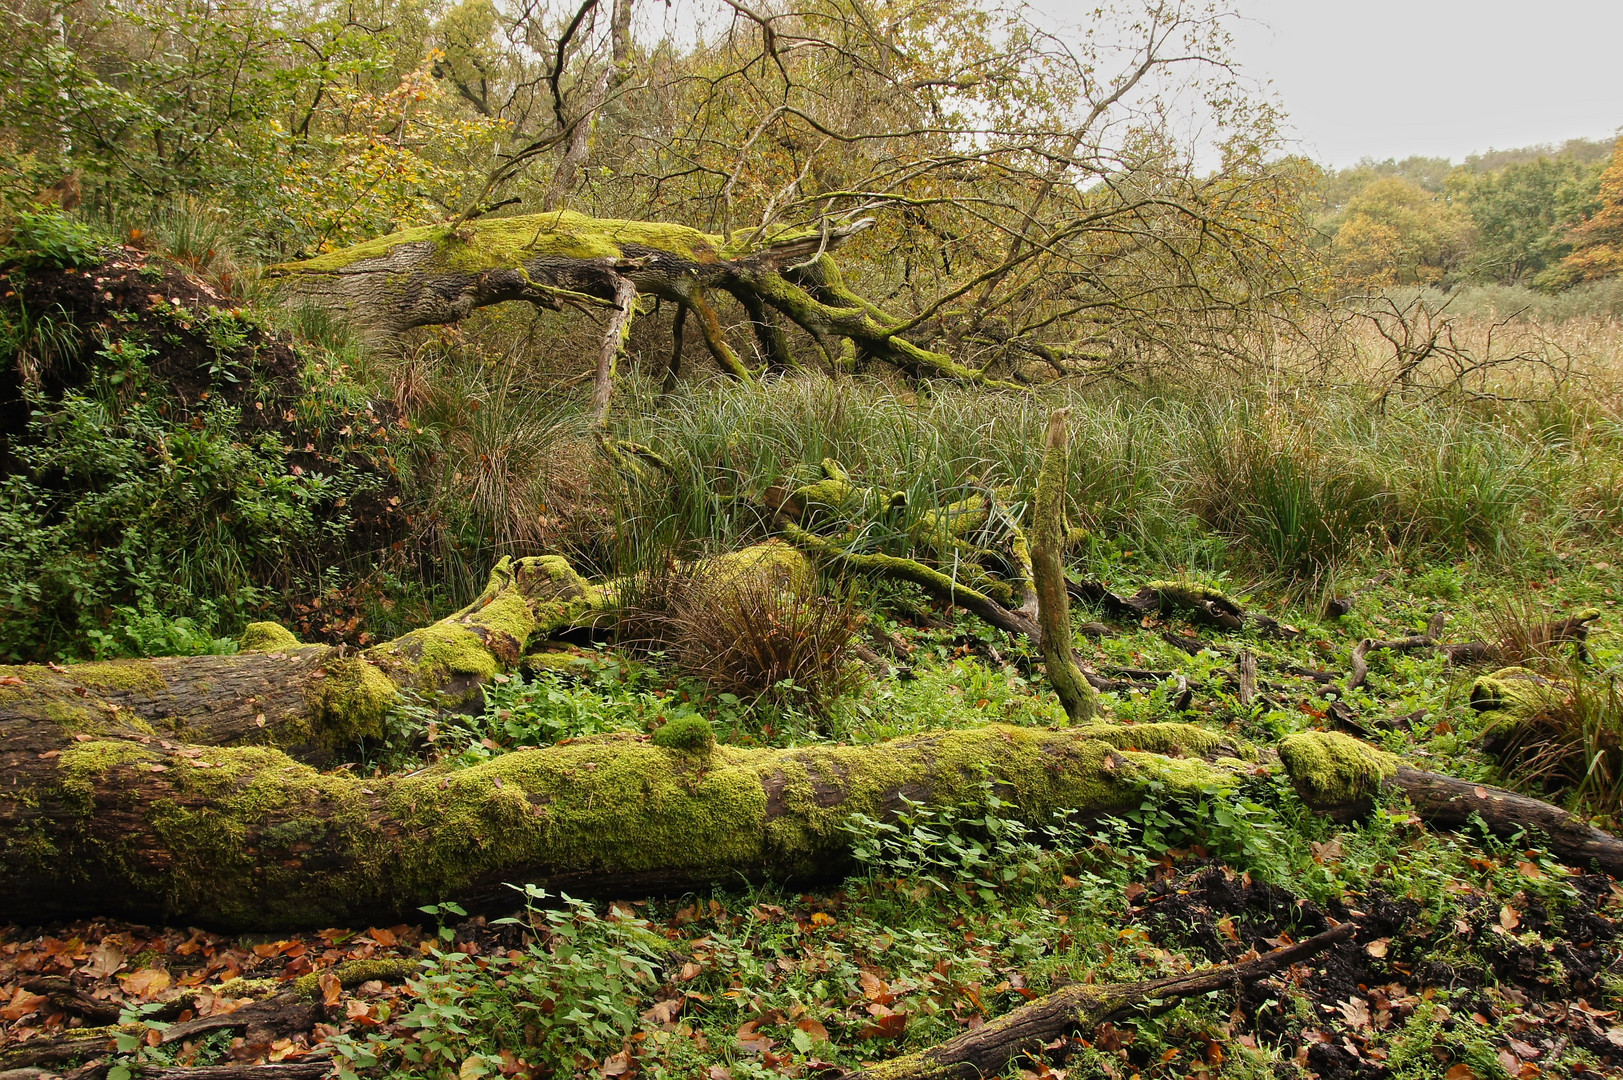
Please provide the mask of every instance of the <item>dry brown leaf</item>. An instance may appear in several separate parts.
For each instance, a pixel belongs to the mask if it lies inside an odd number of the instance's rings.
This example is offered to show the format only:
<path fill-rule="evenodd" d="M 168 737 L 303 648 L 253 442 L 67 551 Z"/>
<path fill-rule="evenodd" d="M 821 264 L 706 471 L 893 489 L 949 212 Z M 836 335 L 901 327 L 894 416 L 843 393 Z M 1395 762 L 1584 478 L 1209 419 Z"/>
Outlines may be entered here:
<path fill-rule="evenodd" d="M 1383 958 L 1387 956 L 1390 938 L 1382 938 L 1370 942 L 1365 946 L 1365 950 L 1368 955 L 1375 958 Z"/>
<path fill-rule="evenodd" d="M 334 1007 L 339 1004 L 342 993 L 342 986 L 340 980 L 330 971 L 323 971 L 318 978 L 318 984 L 322 992 L 324 1004 L 328 1007 Z"/>
<path fill-rule="evenodd" d="M 744 1051 L 763 1054 L 770 1051 L 775 1044 L 774 1040 L 757 1030 L 757 1021 L 749 1021 L 739 1027 L 735 1036 L 740 1046 Z"/>
<path fill-rule="evenodd" d="M 34 1012 L 48 1000 L 47 996 L 28 992 L 18 987 L 9 1003 L 0 1009 L 0 1017 L 10 1021 L 18 1020 Z"/>
<path fill-rule="evenodd" d="M 119 970 L 125 964 L 125 954 L 118 945 L 104 942 L 91 952 L 88 965 L 84 972 L 94 978 L 103 978 Z"/>
<path fill-rule="evenodd" d="M 807 1034 L 815 1041 L 829 1042 L 830 1038 L 825 1026 L 817 1020 L 810 1018 L 803 1018 L 797 1022 L 796 1027 Z"/>
<path fill-rule="evenodd" d="M 171 978 L 168 972 L 161 968 L 144 968 L 125 976 L 120 976 L 118 980 L 127 994 L 133 995 L 143 1000 L 151 1000 L 171 985 Z"/>
<path fill-rule="evenodd" d="M 646 1021 L 661 1025 L 671 1024 L 682 1009 L 686 999 L 678 998 L 655 1002 L 653 1006 L 642 1014 L 642 1018 Z"/>

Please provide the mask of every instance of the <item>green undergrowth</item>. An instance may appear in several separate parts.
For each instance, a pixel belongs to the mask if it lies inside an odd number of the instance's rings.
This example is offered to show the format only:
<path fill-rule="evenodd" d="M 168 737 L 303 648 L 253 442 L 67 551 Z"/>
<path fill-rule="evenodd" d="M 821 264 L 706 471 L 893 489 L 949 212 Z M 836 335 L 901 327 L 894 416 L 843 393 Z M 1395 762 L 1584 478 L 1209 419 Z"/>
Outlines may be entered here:
<path fill-rule="evenodd" d="M 1140 811 L 1093 823 L 1060 819 L 1041 829 L 1007 819 L 995 797 L 972 811 L 910 807 L 891 821 L 852 820 L 859 871 L 838 887 L 805 896 L 767 887 L 593 907 L 528 887 L 524 912 L 502 923 L 520 939 L 481 957 L 435 952 L 380 1028 L 330 1040 L 344 1076 L 483 1076 L 531 1069 L 540 1075 L 579 1076 L 630 1071 L 652 1078 L 759 1078 L 857 1065 L 933 1045 L 1067 983 L 1129 981 L 1170 975 L 1212 962 L 1212 941 L 1228 955 L 1313 933 L 1319 910 L 1362 919 L 1361 906 L 1403 919 L 1404 940 L 1372 930 L 1353 949 L 1365 964 L 1392 951 L 1387 978 L 1413 985 L 1408 1023 L 1341 1027 L 1340 1003 L 1308 985 L 1273 994 L 1260 1017 L 1235 1018 L 1236 996 L 1222 991 L 1122 1025 L 1125 1037 L 1056 1045 L 1073 1077 L 1294 1076 L 1292 1061 L 1327 1029 L 1389 1059 L 1394 1077 L 1441 1077 L 1458 1062 L 1500 1077 L 1498 1052 L 1526 1030 L 1514 1014 L 1515 986 L 1561 985 L 1564 918 L 1582 907 L 1566 870 L 1526 841 L 1504 842 L 1483 835 L 1439 836 L 1418 828 L 1402 804 L 1387 804 L 1358 825 L 1338 826 L 1307 810 L 1287 785 L 1258 780 L 1243 795 L 1172 809 L 1152 797 Z M 1188 922 L 1158 918 L 1156 905 L 1211 886 L 1201 874 L 1216 874 L 1220 892 L 1262 889 L 1262 902 Z M 1435 941 L 1426 959 L 1453 972 L 1502 970 L 1507 955 L 1521 966 L 1506 999 L 1489 982 L 1439 986 L 1418 980 L 1414 947 Z M 1564 1076 L 1595 1059 L 1569 1045 L 1541 1062 Z M 1036 1060 L 1020 1059 L 1002 1077 L 1040 1075 Z M 1216 816 L 1219 806 L 1241 809 L 1243 823 Z M 1589 1000 L 1597 1004 L 1619 988 L 1610 982 Z"/>
<path fill-rule="evenodd" d="M 380 597 L 388 594 L 389 548 L 405 526 L 401 488 L 418 444 L 391 401 L 383 401 L 356 355 L 287 336 L 269 318 L 174 260 L 116 244 L 59 214 L 22 215 L 0 254 L 0 363 L 8 373 L 0 389 L 0 656 L 15 660 L 78 659 L 232 651 L 230 639 L 255 618 L 276 617 L 315 638 L 358 634 L 359 619 L 334 601 L 365 583 Z M 383 605 L 373 605 L 371 634 L 387 628 Z"/>

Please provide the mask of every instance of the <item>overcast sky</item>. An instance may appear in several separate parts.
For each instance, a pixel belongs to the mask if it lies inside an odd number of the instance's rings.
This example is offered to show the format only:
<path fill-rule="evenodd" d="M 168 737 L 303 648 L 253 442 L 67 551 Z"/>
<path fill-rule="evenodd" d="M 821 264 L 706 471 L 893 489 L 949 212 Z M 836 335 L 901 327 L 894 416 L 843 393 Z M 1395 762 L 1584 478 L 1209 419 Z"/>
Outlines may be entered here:
<path fill-rule="evenodd" d="M 1239 59 L 1253 76 L 1268 81 L 1292 118 L 1300 149 L 1323 163 L 1343 167 L 1367 156 L 1379 159 L 1417 154 L 1462 159 L 1472 152 L 1557 141 L 1572 137 L 1610 138 L 1623 123 L 1623 0 L 1234 0 L 1245 18 L 1232 26 Z M 1075 21 L 1092 5 L 1091 0 L 1033 0 L 1037 7 L 1062 20 Z"/>

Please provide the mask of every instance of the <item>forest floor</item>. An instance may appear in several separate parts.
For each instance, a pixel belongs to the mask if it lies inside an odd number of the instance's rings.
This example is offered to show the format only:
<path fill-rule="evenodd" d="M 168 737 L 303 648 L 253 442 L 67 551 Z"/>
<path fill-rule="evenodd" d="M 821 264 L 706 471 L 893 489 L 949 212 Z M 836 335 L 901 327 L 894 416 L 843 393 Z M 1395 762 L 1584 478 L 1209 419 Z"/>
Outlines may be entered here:
<path fill-rule="evenodd" d="M 850 875 L 812 893 L 761 887 L 671 898 L 619 897 L 602 909 L 514 893 L 517 921 L 441 908 L 416 925 L 338 928 L 305 935 L 239 937 L 101 921 L 0 930 L 0 1061 L 18 1062 L 34 1041 L 123 1017 L 153 1032 L 114 1055 L 130 1067 L 329 1058 L 351 1075 L 413 1070 L 413 1061 L 460 1065 L 464 1074 L 709 1077 L 819 1076 L 941 1041 L 1067 982 L 1152 978 L 1245 958 L 1350 919 L 1356 938 L 1277 977 L 1055 1045 L 1007 1074 L 1030 1077 L 1316 1076 L 1341 1079 L 1623 1075 L 1623 947 L 1618 934 L 1623 885 L 1561 864 L 1528 838 L 1427 831 L 1397 801 L 1348 826 L 1312 815 L 1283 781 L 1260 776 L 1234 796 L 1180 812 L 1151 804 L 1123 818 L 1034 830 L 1006 821 L 925 811 L 871 831 Z M 1439 610 L 1458 613 L 1458 639 L 1491 634 L 1503 612 L 1471 608 L 1471 567 L 1372 570 L 1348 613 L 1334 620 L 1277 596 L 1272 613 L 1302 633 L 1284 640 L 1154 618 L 1084 641 L 1096 669 L 1179 672 L 1150 689 L 1106 695 L 1118 723 L 1180 718 L 1270 742 L 1294 730 L 1349 729 L 1437 770 L 1486 781 L 1499 775 L 1479 746 L 1492 717 L 1469 707 L 1470 678 L 1430 652 L 1372 654 L 1370 682 L 1334 709 L 1319 670 L 1341 672 L 1357 639 L 1410 634 Z M 587 649 L 575 675 L 542 674 L 495 689 L 483 715 L 447 722 L 405 750 L 378 749 L 374 767 L 467 761 L 691 710 L 711 716 L 721 737 L 739 742 L 875 741 L 913 731 L 988 722 L 1055 724 L 1063 719 L 1025 644 L 906 595 L 890 595 L 870 613 L 868 633 L 902 660 L 897 678 L 872 678 L 820 718 L 703 695 L 656 664 Z M 402 957 L 422 965 L 415 978 L 323 985 L 325 1018 L 307 1033 L 223 1031 L 160 1045 L 164 1025 L 238 1008 L 343 962 Z M 1553 617 L 1598 598 L 1605 613 L 1587 647 L 1596 671 L 1616 664 L 1615 569 L 1592 553 L 1551 561 L 1563 570 L 1526 583 L 1537 613 Z M 1235 699 L 1234 656 L 1244 646 L 1261 657 L 1258 699 L 1246 708 Z M 569 1011 L 604 1019 L 605 1031 L 554 1022 Z M 1128 557 L 1113 584 L 1128 590 L 1145 572 Z M 620 980 L 594 980 L 581 967 L 620 966 Z M 541 968 L 542 990 L 517 977 Z"/>

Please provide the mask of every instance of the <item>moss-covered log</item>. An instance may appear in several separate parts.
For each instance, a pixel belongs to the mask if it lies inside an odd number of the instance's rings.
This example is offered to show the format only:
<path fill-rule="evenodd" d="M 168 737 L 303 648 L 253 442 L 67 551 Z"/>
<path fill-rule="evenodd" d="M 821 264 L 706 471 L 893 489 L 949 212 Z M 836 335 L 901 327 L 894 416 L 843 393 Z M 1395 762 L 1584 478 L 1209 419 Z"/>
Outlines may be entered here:
<path fill-rule="evenodd" d="M 341 310 L 359 327 L 377 337 L 391 337 L 414 327 L 457 322 L 479 307 L 521 300 L 551 309 L 569 305 L 627 310 L 626 292 L 657 296 L 693 313 L 706 344 L 724 371 L 746 380 L 751 372 L 728 343 L 707 297 L 720 291 L 738 298 L 750 314 L 770 364 L 782 366 L 790 360 L 782 334 L 768 312 L 775 311 L 805 330 L 825 350 L 845 355 L 847 341 L 853 352 L 895 365 L 916 376 L 1007 386 L 940 353 L 916 346 L 901 333 L 903 326 L 845 288 L 828 253 L 868 225 L 867 221 L 832 228 L 753 234 L 735 241 L 675 224 L 592 218 L 566 211 L 476 220 L 457 227 L 424 226 L 272 269 L 293 294 Z M 611 318 L 605 349 L 621 336 L 624 320 Z"/>
<path fill-rule="evenodd" d="M 1585 870 L 1593 864 L 1609 874 L 1623 875 L 1623 841 L 1562 808 L 1512 791 L 1413 768 L 1400 759 L 1344 734 L 1315 732 L 1290 736 L 1279 745 L 1279 754 L 1298 793 L 1309 806 L 1338 820 L 1349 820 L 1366 812 L 1379 788 L 1393 787 L 1407 797 L 1419 818 L 1442 829 L 1464 828 L 1478 822 L 1492 833 L 1507 837 L 1531 834 L 1561 860 Z"/>
<path fill-rule="evenodd" d="M 290 632 L 272 623 L 251 624 L 236 655 L 0 667 L 0 776 L 10 777 L 40 755 L 60 753 L 69 746 L 105 738 L 207 745 L 265 745 L 280 748 L 296 759 L 320 763 L 359 739 L 381 735 L 384 716 L 406 687 L 453 706 L 473 696 L 483 681 L 515 664 L 532 634 L 572 624 L 604 602 L 605 589 L 587 584 L 562 557 L 501 560 L 483 593 L 470 606 L 434 624 L 364 650 L 299 643 Z"/>
<path fill-rule="evenodd" d="M 0 924 L 95 913 L 232 928 L 340 925 L 408 913 L 422 903 L 450 898 L 475 901 L 504 895 L 503 882 L 526 881 L 585 895 L 682 890 L 725 881 L 822 878 L 845 864 L 855 815 L 889 818 L 909 800 L 937 805 L 974 805 L 987 799 L 987 780 L 1013 812 L 1040 823 L 1058 809 L 1105 814 L 1139 806 L 1154 783 L 1164 796 L 1190 795 L 1233 781 L 1249 767 L 1221 737 L 1201 728 L 1173 724 L 1045 730 L 998 726 L 925 735 L 867 747 L 823 746 L 789 750 L 745 749 L 703 744 L 666 747 L 629 734 L 512 753 L 462 771 L 377 778 L 318 772 L 267 746 L 201 747 L 104 739 L 75 743 L 51 758 L 8 762 L 0 804 Z"/>

